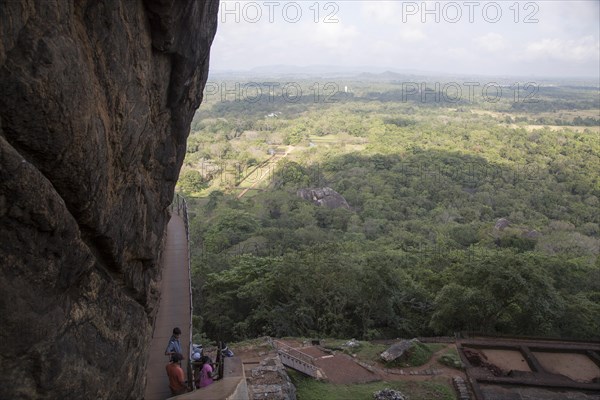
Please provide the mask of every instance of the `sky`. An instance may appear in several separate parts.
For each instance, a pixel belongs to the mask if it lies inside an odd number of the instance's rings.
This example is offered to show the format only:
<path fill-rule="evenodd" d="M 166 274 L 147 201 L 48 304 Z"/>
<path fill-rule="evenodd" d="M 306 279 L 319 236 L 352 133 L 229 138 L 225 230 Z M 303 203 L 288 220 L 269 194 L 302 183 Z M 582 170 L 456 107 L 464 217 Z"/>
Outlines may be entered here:
<path fill-rule="evenodd" d="M 319 1 L 235 1 L 221 0 L 218 29 L 211 51 L 211 71 L 216 72 L 229 70 L 244 71 L 260 66 L 279 65 L 307 66 L 324 65 L 349 67 L 361 69 L 380 68 L 396 71 L 418 71 L 435 73 L 515 76 L 600 78 L 600 0 L 568 1 L 382 1 L 375 0 Z"/>

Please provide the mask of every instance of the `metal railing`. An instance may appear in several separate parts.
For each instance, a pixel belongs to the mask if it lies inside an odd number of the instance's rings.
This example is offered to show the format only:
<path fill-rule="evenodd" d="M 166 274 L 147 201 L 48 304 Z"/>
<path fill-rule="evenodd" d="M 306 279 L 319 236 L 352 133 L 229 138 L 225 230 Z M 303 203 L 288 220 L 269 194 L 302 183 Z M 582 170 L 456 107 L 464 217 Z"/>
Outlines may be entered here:
<path fill-rule="evenodd" d="M 315 357 L 305 353 L 284 343 L 268 337 L 268 340 L 271 346 L 276 349 L 281 360 L 284 365 L 295 369 L 315 378 L 319 379 L 321 375 L 319 368 L 315 364 Z"/>
<path fill-rule="evenodd" d="M 188 262 L 187 269 L 188 267 L 188 274 L 190 306 L 189 335 L 187 363 L 187 367 L 188 381 L 193 385 L 191 365 L 190 361 L 192 355 L 193 333 L 192 335 L 193 325 L 193 305 L 192 290 L 191 267 L 190 236 L 189 238 L 189 225 L 187 203 L 185 198 L 177 193 L 176 193 L 170 207 L 170 210 L 178 215 L 183 219 L 186 233 L 186 239 L 188 252 L 187 256 Z"/>
<path fill-rule="evenodd" d="M 270 339 L 271 344 L 276 350 L 284 352 L 288 354 L 294 358 L 302 361 L 306 363 L 313 364 L 314 366 L 314 357 L 299 350 L 290 346 L 285 343 L 276 340 Z"/>

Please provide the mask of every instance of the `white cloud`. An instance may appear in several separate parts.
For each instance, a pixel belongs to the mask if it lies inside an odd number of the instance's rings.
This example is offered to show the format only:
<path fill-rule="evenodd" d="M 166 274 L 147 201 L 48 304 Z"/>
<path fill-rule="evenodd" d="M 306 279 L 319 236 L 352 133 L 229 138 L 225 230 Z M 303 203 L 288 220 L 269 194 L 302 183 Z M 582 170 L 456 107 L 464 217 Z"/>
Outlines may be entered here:
<path fill-rule="evenodd" d="M 403 24 L 400 31 L 397 37 L 400 41 L 407 42 L 418 42 L 423 41 L 427 37 L 423 31 L 419 28 L 413 27 L 407 24 Z"/>
<path fill-rule="evenodd" d="M 299 23 L 288 23 L 282 16 L 283 5 L 278 7 L 274 24 L 268 22 L 266 11 L 259 23 L 237 22 L 229 15 L 226 23 L 220 23 L 211 54 L 211 66 L 217 69 L 247 69 L 261 65 L 284 64 L 306 65 L 329 64 L 351 66 L 370 65 L 386 67 L 393 66 L 399 69 L 430 69 L 458 73 L 566 75 L 597 76 L 600 59 L 598 2 L 539 1 L 538 23 L 526 24 L 522 22 L 527 13 L 521 2 L 520 24 L 513 22 L 513 15 L 508 8 L 513 2 L 501 2 L 504 12 L 502 21 L 493 25 L 481 20 L 471 23 L 464 18 L 460 23 L 452 24 L 443 21 L 422 23 L 418 14 L 402 23 L 401 9 L 403 2 L 399 1 L 348 1 L 336 3 L 339 7 L 335 15 L 339 22 L 332 24 L 323 23 L 323 18 L 331 12 L 321 2 L 320 23 L 313 22 L 313 2 L 298 2 L 304 11 Z M 433 9 L 433 5 L 426 3 L 427 8 Z M 230 10 L 233 3 L 228 2 Z"/>
<path fill-rule="evenodd" d="M 426 26 L 417 17 L 409 19 L 403 22 L 402 13 L 401 2 L 397 1 L 365 1 L 361 3 L 361 13 L 364 25 L 370 25 L 369 35 L 373 36 L 378 35 L 377 39 L 389 40 L 391 42 L 401 42 L 405 43 L 418 42 L 423 40 L 427 37 L 423 30 Z"/>
<path fill-rule="evenodd" d="M 585 37 L 573 40 L 557 39 L 545 39 L 528 44 L 524 56 L 525 58 L 559 60 L 569 62 L 581 62 L 598 60 L 600 53 L 600 41 L 592 36 Z"/>
<path fill-rule="evenodd" d="M 599 31 L 598 22 L 600 18 L 600 2 L 587 0 L 581 1 L 571 1 L 545 1 L 538 3 L 539 11 L 535 16 L 539 19 L 539 23 L 535 25 L 548 36 L 559 36 L 571 33 L 580 34 L 584 32 L 596 31 L 596 35 Z M 527 13 L 522 13 L 521 18 L 525 17 Z"/>
<path fill-rule="evenodd" d="M 506 49 L 509 45 L 503 36 L 497 33 L 490 32 L 484 35 L 474 39 L 474 43 L 482 49 L 489 52 L 492 52 Z"/>
<path fill-rule="evenodd" d="M 453 59 L 460 60 L 470 59 L 472 57 L 472 53 L 467 50 L 467 49 L 461 47 L 455 48 L 457 47 L 451 47 L 447 49 L 440 55 Z"/>
<path fill-rule="evenodd" d="M 309 27 L 308 32 L 311 42 L 315 45 L 323 48 L 346 51 L 354 49 L 355 42 L 359 37 L 359 33 L 356 27 L 350 25 L 346 26 L 342 23 L 334 24 L 317 24 L 315 28 Z"/>
<path fill-rule="evenodd" d="M 369 20 L 377 23 L 396 24 L 401 18 L 401 9 L 398 1 L 367 1 L 362 4 L 362 14 Z"/>

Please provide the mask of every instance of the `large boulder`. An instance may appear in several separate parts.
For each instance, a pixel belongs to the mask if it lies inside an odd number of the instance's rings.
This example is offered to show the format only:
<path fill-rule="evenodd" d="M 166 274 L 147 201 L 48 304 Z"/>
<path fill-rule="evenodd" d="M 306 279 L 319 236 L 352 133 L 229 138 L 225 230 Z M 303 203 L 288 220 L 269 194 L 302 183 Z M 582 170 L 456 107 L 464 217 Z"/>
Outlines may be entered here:
<path fill-rule="evenodd" d="M 420 342 L 416 339 L 409 340 L 403 340 L 399 342 L 395 343 L 382 353 L 380 355 L 381 359 L 386 362 L 391 362 L 395 360 L 400 359 L 414 346 Z"/>
<path fill-rule="evenodd" d="M 297 195 L 302 198 L 306 200 L 310 201 L 317 205 L 326 207 L 331 208 L 344 208 L 349 209 L 350 207 L 344 197 L 334 190 L 328 187 L 322 188 L 304 188 L 297 191 Z"/>
<path fill-rule="evenodd" d="M 173 191 L 185 153 L 185 144 L 193 114 L 199 105 L 207 76 L 210 45 L 216 29 L 218 0 L 60 0 L 3 1 L 0 10 L 0 239 L 0 399 L 111 399 L 142 398 L 148 345 L 150 340 L 160 278 L 159 260 Z"/>
<path fill-rule="evenodd" d="M 508 219 L 504 218 L 499 218 L 501 219 L 498 219 L 494 227 L 495 230 L 503 231 L 503 230 L 509 226 L 510 226 L 510 223 Z"/>

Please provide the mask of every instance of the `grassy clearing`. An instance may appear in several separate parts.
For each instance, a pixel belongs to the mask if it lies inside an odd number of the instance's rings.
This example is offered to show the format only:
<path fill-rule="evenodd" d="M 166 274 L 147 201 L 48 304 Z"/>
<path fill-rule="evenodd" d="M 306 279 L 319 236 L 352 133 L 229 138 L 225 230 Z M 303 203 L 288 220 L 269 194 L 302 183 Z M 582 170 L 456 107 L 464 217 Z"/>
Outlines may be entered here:
<path fill-rule="evenodd" d="M 375 344 L 368 342 L 361 342 L 361 346 L 357 349 L 355 349 L 354 354 L 357 354 L 357 357 L 363 360 L 374 361 L 379 360 L 381 353 L 386 350 L 390 346 L 379 344 Z"/>
<path fill-rule="evenodd" d="M 441 364 L 449 367 L 459 369 L 459 370 L 464 368 L 458 352 L 455 348 L 451 348 L 439 357 L 437 361 Z"/>
<path fill-rule="evenodd" d="M 363 146 L 367 143 L 367 139 L 363 137 L 357 137 L 341 134 L 330 134 L 322 136 L 313 135 L 309 136 L 309 142 L 318 145 L 356 145 Z"/>
<path fill-rule="evenodd" d="M 400 391 L 412 400 L 454 400 L 455 398 L 453 390 L 448 383 L 441 379 L 433 381 L 421 382 L 414 381 L 398 382 L 379 382 L 364 384 L 342 385 L 336 385 L 318 381 L 305 376 L 298 372 L 291 370 L 287 370 L 297 390 L 297 398 L 300 400 L 363 400 L 372 399 L 374 392 L 385 388 L 389 388 Z"/>
<path fill-rule="evenodd" d="M 256 338 L 254 339 L 248 339 L 243 341 L 228 343 L 228 347 L 232 349 L 238 349 L 259 348 L 264 348 L 269 349 L 271 348 L 268 342 L 263 338 Z"/>
<path fill-rule="evenodd" d="M 425 345 L 434 353 L 447 347 L 449 345 L 442 343 L 429 343 Z"/>
<path fill-rule="evenodd" d="M 410 350 L 406 358 L 387 363 L 383 363 L 380 358 L 380 354 L 390 346 L 381 344 L 376 344 L 366 341 L 356 341 L 360 345 L 356 347 L 350 347 L 344 346 L 347 340 L 328 340 L 324 345 L 325 348 L 336 351 L 341 351 L 351 355 L 355 354 L 358 359 L 368 362 L 378 362 L 389 368 L 405 367 L 417 367 L 426 364 L 434 353 L 446 347 L 446 345 L 437 343 L 429 344 L 418 343 Z"/>
<path fill-rule="evenodd" d="M 578 126 L 556 125 L 536 125 L 530 124 L 526 125 L 508 124 L 507 126 L 514 129 L 524 128 L 528 132 L 532 132 L 538 130 L 543 130 L 547 129 L 553 132 L 570 131 L 581 133 L 588 131 L 594 133 L 600 132 L 600 126 Z"/>
<path fill-rule="evenodd" d="M 323 345 L 325 348 L 336 351 L 342 351 L 350 355 L 356 354 L 359 359 L 366 361 L 377 361 L 381 353 L 386 350 L 388 346 L 380 344 L 376 344 L 366 341 L 356 341 L 359 345 L 356 347 L 350 347 L 344 346 L 349 340 L 327 340 Z"/>
<path fill-rule="evenodd" d="M 408 355 L 401 360 L 397 360 L 383 364 L 387 367 L 392 368 L 403 367 L 401 368 L 414 367 L 418 367 L 428 363 L 434 353 L 444 348 L 445 344 L 425 344 L 420 342 L 415 344 L 412 348 L 408 350 Z"/>

